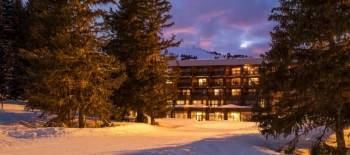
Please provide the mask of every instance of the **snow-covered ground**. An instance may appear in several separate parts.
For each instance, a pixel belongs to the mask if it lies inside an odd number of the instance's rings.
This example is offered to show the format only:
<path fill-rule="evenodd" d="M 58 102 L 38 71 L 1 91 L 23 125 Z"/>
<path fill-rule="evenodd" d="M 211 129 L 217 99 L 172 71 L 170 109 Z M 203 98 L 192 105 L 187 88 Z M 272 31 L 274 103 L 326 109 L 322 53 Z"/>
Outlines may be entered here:
<path fill-rule="evenodd" d="M 210 155 L 214 154 L 221 155 L 233 155 L 278 154 L 280 153 L 273 151 L 282 146 L 285 141 L 277 140 L 267 140 L 259 134 L 258 129 L 255 123 L 243 122 L 215 121 L 199 122 L 192 120 L 162 119 L 158 120 L 160 126 L 151 126 L 146 124 L 130 123 L 118 123 L 117 127 L 101 128 L 71 129 L 63 128 L 37 128 L 31 125 L 34 122 L 38 122 L 35 113 L 27 112 L 23 111 L 23 106 L 15 105 L 5 105 L 5 110 L 0 112 L 0 155 L 7 155 L 68 155 L 84 154 L 103 155 L 120 154 L 143 155 L 187 155 Z"/>

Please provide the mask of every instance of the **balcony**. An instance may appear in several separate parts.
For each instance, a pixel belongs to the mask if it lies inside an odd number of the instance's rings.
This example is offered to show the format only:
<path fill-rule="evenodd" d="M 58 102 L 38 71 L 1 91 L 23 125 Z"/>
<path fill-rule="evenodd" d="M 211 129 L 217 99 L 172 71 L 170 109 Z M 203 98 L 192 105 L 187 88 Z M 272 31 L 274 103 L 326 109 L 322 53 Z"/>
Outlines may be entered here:
<path fill-rule="evenodd" d="M 255 76 L 259 75 L 258 71 L 258 67 L 254 66 L 251 66 L 247 65 L 242 68 L 244 68 L 243 73 L 245 75 L 251 76 Z"/>
<path fill-rule="evenodd" d="M 190 97 L 192 96 L 181 94 L 183 93 L 178 93 L 178 94 L 177 98 L 181 100 L 188 99 L 192 98 Z"/>
<path fill-rule="evenodd" d="M 208 85 L 208 83 L 206 82 L 201 83 L 195 82 L 193 84 L 194 87 L 207 87 Z"/>
<path fill-rule="evenodd" d="M 215 71 L 210 74 L 213 76 L 225 76 L 226 75 L 225 71 Z"/>
<path fill-rule="evenodd" d="M 225 94 L 223 93 L 209 93 L 208 96 L 214 99 L 221 99 L 225 97 Z"/>
<path fill-rule="evenodd" d="M 217 87 L 224 86 L 224 83 L 222 82 L 212 82 L 211 81 L 210 86 Z"/>
<path fill-rule="evenodd" d="M 182 76 L 192 76 L 192 72 L 186 71 L 181 71 L 180 74 Z"/>
<path fill-rule="evenodd" d="M 206 71 L 196 71 L 198 72 L 194 72 L 194 76 L 209 76 L 209 73 Z"/>
<path fill-rule="evenodd" d="M 192 83 L 190 82 L 179 82 L 178 84 L 177 82 L 177 87 L 192 87 Z"/>
<path fill-rule="evenodd" d="M 208 97 L 209 97 L 207 92 L 195 92 L 191 94 L 191 99 L 197 100 L 204 99 L 208 99 Z"/>
<path fill-rule="evenodd" d="M 226 93 L 226 94 L 225 98 L 233 101 L 240 101 L 241 100 L 241 96 L 240 95 L 236 96 L 232 96 L 232 93 Z"/>

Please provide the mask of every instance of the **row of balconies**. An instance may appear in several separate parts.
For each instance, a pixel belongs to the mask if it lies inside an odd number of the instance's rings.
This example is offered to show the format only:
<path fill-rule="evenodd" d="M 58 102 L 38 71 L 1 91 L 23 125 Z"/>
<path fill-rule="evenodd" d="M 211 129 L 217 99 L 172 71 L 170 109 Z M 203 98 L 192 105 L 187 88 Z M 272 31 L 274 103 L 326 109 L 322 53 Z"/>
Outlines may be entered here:
<path fill-rule="evenodd" d="M 251 86 L 255 86 L 259 83 L 250 82 L 234 83 L 230 82 L 224 83 L 211 82 L 207 83 L 189 82 L 179 82 L 178 84 L 177 82 L 177 87 L 234 87 Z"/>
<path fill-rule="evenodd" d="M 203 71 L 193 72 L 187 71 L 184 71 L 180 72 L 180 75 L 183 76 L 240 76 L 244 75 L 253 76 L 257 76 L 258 74 L 258 72 L 256 71 L 253 72 L 245 71 L 237 73 L 232 73 L 223 71 L 209 72 Z"/>
<path fill-rule="evenodd" d="M 190 95 L 184 95 L 180 93 L 179 93 L 177 98 L 180 99 L 209 99 L 207 98 L 214 99 L 222 99 L 239 100 L 243 98 L 246 99 L 256 99 L 257 97 L 257 95 L 255 94 L 244 94 L 246 95 L 241 94 L 237 96 L 232 96 L 232 94 L 231 93 L 219 94 L 208 94 L 198 93 L 194 93 Z"/>

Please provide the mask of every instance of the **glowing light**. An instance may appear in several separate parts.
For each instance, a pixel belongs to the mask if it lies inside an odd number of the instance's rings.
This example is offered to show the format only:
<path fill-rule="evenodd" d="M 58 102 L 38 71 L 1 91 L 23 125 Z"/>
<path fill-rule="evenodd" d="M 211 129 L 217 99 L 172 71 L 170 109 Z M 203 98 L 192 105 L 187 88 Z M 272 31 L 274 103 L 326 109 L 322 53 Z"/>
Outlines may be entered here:
<path fill-rule="evenodd" d="M 247 48 L 253 43 L 250 41 L 244 41 L 240 44 L 240 48 Z"/>

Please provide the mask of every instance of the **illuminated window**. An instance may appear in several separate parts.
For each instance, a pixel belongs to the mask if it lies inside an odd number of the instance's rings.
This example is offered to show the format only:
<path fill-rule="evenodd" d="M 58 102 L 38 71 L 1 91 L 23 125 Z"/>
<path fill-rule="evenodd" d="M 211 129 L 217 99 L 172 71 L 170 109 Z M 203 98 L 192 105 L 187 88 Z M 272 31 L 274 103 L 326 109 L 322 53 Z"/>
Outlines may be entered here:
<path fill-rule="evenodd" d="M 255 85 L 259 84 L 259 78 L 249 78 L 249 83 L 247 84 L 251 85 Z"/>
<path fill-rule="evenodd" d="M 239 78 L 233 78 L 232 81 L 232 85 L 235 85 L 236 86 L 241 84 L 241 79 Z"/>
<path fill-rule="evenodd" d="M 215 120 L 224 120 L 224 113 L 220 112 L 215 112 Z"/>
<path fill-rule="evenodd" d="M 258 74 L 258 67 L 246 65 L 244 66 L 244 70 L 247 74 L 254 75 Z"/>
<path fill-rule="evenodd" d="M 241 68 L 239 67 L 235 67 L 233 68 L 232 69 L 232 75 L 240 75 L 241 71 Z"/>
<path fill-rule="evenodd" d="M 217 79 L 215 79 L 215 85 L 218 86 L 222 86 L 223 84 L 223 79 L 221 78 Z"/>
<path fill-rule="evenodd" d="M 191 118 L 196 120 L 199 121 L 203 121 L 205 118 L 205 112 L 193 111 L 191 113 Z"/>
<path fill-rule="evenodd" d="M 259 103 L 259 104 L 261 108 L 265 108 L 266 104 L 264 99 L 261 99 Z"/>
<path fill-rule="evenodd" d="M 193 101 L 193 105 L 202 105 L 202 101 L 200 100 L 193 100 L 192 103 Z"/>
<path fill-rule="evenodd" d="M 187 113 L 188 112 L 176 112 L 175 114 L 175 118 L 185 119 L 188 118 Z"/>
<path fill-rule="evenodd" d="M 174 83 L 170 80 L 166 80 L 166 84 L 170 84 L 169 85 Z"/>
<path fill-rule="evenodd" d="M 178 105 L 184 105 L 185 103 L 185 101 L 183 100 L 177 100 L 176 103 Z"/>
<path fill-rule="evenodd" d="M 211 100 L 210 102 L 210 106 L 213 107 L 218 107 L 219 105 L 219 101 L 217 100 Z"/>
<path fill-rule="evenodd" d="M 223 89 L 214 89 L 214 94 L 215 96 L 219 96 L 223 94 Z"/>
<path fill-rule="evenodd" d="M 182 93 L 181 91 L 182 95 L 186 96 L 190 96 L 191 94 L 191 90 L 189 89 L 182 89 Z"/>
<path fill-rule="evenodd" d="M 232 89 L 232 96 L 240 96 L 241 92 L 241 89 Z"/>
<path fill-rule="evenodd" d="M 207 86 L 207 79 L 205 78 L 201 78 L 197 80 L 199 81 L 198 82 L 199 86 Z"/>
<path fill-rule="evenodd" d="M 231 112 L 229 113 L 228 114 L 228 120 L 235 121 L 239 122 L 241 120 L 240 116 L 241 116 L 239 112 Z"/>

